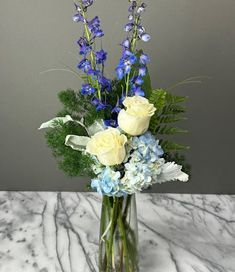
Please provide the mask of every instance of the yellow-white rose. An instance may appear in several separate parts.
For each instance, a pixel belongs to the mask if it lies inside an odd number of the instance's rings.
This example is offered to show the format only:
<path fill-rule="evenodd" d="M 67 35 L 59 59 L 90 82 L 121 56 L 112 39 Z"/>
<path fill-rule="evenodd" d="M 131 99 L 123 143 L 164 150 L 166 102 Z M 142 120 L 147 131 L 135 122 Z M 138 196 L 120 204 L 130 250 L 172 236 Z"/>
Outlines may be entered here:
<path fill-rule="evenodd" d="M 126 108 L 125 110 L 123 109 L 119 112 L 118 119 L 118 123 L 120 128 L 127 133 L 133 136 L 137 136 L 145 133 L 148 129 L 151 116 L 153 116 L 156 110 L 156 109 L 153 104 L 149 103 L 149 100 L 143 97 L 139 96 L 135 96 L 131 97 L 126 97 L 123 103 Z"/>
<path fill-rule="evenodd" d="M 125 135 L 120 133 L 119 129 L 111 128 L 106 129 L 106 130 L 99 132 L 92 136 L 86 147 L 86 151 L 91 154 L 97 156 L 98 160 L 104 165 L 108 166 L 120 164 L 124 161 L 126 155 L 125 144 L 127 141 L 127 139 Z"/>

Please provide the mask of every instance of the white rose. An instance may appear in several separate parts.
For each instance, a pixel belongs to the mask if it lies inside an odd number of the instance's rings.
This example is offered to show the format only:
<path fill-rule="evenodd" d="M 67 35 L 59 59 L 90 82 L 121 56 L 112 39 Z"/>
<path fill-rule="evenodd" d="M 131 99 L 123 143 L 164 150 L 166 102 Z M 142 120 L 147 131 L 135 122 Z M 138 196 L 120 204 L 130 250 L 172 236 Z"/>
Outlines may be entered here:
<path fill-rule="evenodd" d="M 123 104 L 126 108 L 125 110 L 123 109 L 119 112 L 118 119 L 118 123 L 120 128 L 127 133 L 133 136 L 137 136 L 145 133 L 148 129 L 151 116 L 153 116 L 156 110 L 156 109 L 153 104 L 149 103 L 149 100 L 143 97 L 139 96 L 134 96 L 132 97 L 126 97 L 123 103 Z"/>
<path fill-rule="evenodd" d="M 87 142 L 86 151 L 89 153 L 96 156 L 101 163 L 102 164 L 108 166 L 120 164 L 124 161 L 126 155 L 125 144 L 127 141 L 127 139 L 125 135 L 120 133 L 119 129 L 111 128 L 106 129 L 106 130 L 99 132 L 92 136 L 88 143 Z"/>

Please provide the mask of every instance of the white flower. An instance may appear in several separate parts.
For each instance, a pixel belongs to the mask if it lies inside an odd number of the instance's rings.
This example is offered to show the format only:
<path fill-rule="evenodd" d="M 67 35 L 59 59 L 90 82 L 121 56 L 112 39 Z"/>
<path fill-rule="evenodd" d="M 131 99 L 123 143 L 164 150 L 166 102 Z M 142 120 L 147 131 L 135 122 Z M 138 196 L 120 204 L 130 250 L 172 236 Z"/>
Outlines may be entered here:
<path fill-rule="evenodd" d="M 126 155 L 125 145 L 127 141 L 127 139 L 125 135 L 120 133 L 121 132 L 117 129 L 113 128 L 109 128 L 105 130 L 97 133 L 93 136 L 91 138 L 88 142 L 86 147 L 86 151 L 91 154 L 97 156 L 97 157 L 101 164 L 108 166 L 121 164 L 124 160 Z"/>
<path fill-rule="evenodd" d="M 151 117 L 155 114 L 156 109 L 153 104 L 149 103 L 149 100 L 143 97 L 139 96 L 135 96 L 131 97 L 126 97 L 123 103 L 123 104 L 126 108 L 125 110 L 123 109 L 119 112 L 118 119 L 118 123 L 120 128 L 127 133 L 133 136 L 135 136 L 143 134 L 147 131 Z"/>

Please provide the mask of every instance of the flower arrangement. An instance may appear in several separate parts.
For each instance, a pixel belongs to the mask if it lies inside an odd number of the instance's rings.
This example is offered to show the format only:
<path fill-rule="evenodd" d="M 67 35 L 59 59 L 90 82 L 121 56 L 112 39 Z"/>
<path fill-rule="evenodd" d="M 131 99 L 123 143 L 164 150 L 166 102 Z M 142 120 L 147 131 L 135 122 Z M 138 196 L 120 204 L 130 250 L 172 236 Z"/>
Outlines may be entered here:
<path fill-rule="evenodd" d="M 130 1 L 128 20 L 124 28 L 127 35 L 120 45 L 122 54 L 121 58 L 116 68 L 116 77 L 112 79 L 107 78 L 105 74 L 105 63 L 107 59 L 107 52 L 102 48 L 100 40 L 104 35 L 99 17 L 88 18 L 88 10 L 93 4 L 93 0 L 80 0 L 75 5 L 76 13 L 73 17 L 73 21 L 82 25 L 84 29 L 84 35 L 78 39 L 77 43 L 79 54 L 81 58 L 77 66 L 77 72 L 84 82 L 79 91 L 69 89 L 59 93 L 59 98 L 65 108 L 53 119 L 42 124 L 40 128 L 48 128 L 45 135 L 49 146 L 58 160 L 60 168 L 71 176 L 87 176 L 92 177 L 90 187 L 103 196 L 103 202 L 101 219 L 100 252 L 99 267 L 100 271 L 123 271 L 121 267 L 125 267 L 125 271 L 138 271 L 138 264 L 136 223 L 131 221 L 131 212 L 133 208 L 134 194 L 150 187 L 154 184 L 177 180 L 185 182 L 189 179 L 187 165 L 180 165 L 183 161 L 183 157 L 178 152 L 189 147 L 173 142 L 164 136 L 187 132 L 174 126 L 170 125 L 185 118 L 181 116 L 186 110 L 181 104 L 187 97 L 173 95 L 167 89 L 152 89 L 147 65 L 150 61 L 150 57 L 137 47 L 139 42 L 148 42 L 151 38 L 142 24 L 142 15 L 146 8 L 146 4 L 139 1 Z"/>

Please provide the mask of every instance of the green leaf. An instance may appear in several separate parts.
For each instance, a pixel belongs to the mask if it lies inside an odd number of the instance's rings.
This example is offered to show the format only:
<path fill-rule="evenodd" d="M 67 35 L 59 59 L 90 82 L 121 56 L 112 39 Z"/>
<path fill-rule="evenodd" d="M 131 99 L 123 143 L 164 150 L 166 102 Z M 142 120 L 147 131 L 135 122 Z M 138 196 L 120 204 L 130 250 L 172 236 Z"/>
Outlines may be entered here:
<path fill-rule="evenodd" d="M 167 93 L 166 98 L 167 102 L 171 104 L 180 103 L 184 102 L 189 98 L 186 96 L 176 96 L 169 93 Z"/>
<path fill-rule="evenodd" d="M 146 74 L 143 78 L 144 81 L 141 87 L 142 87 L 143 91 L 145 92 L 145 96 L 148 98 L 150 97 L 152 88 L 151 85 L 151 80 L 150 75 L 148 70 L 147 68 Z"/>
<path fill-rule="evenodd" d="M 161 118 L 160 116 L 159 123 L 165 124 L 166 123 L 174 123 L 180 121 L 186 120 L 188 118 L 176 115 L 163 115 Z"/>
<path fill-rule="evenodd" d="M 169 136 L 181 133 L 186 133 L 189 131 L 174 126 L 170 126 L 167 124 L 176 123 L 182 121 L 186 119 L 182 114 L 186 111 L 186 107 L 181 105 L 181 103 L 186 101 L 187 97 L 183 96 L 177 96 L 170 93 L 164 89 L 151 90 L 151 94 L 149 99 L 152 104 L 156 107 L 156 111 L 154 115 L 151 119 L 149 128 L 152 133 L 156 135 L 160 140 L 162 146 L 165 152 L 173 152 L 181 150 L 187 150 L 189 147 L 168 140 Z"/>
<path fill-rule="evenodd" d="M 164 151 L 167 152 L 173 152 L 181 150 L 188 150 L 189 148 L 189 146 L 187 146 L 173 142 L 174 141 L 165 140 L 167 141 L 162 141 L 161 145 Z"/>
<path fill-rule="evenodd" d="M 170 105 L 166 105 L 162 110 L 162 113 L 166 115 L 168 114 L 172 114 L 174 115 L 178 114 L 183 113 L 186 111 L 186 107 L 175 104 L 168 104 Z"/>
<path fill-rule="evenodd" d="M 175 127 L 173 127 L 165 125 L 166 126 L 161 127 L 158 132 L 159 134 L 166 135 L 172 135 L 180 133 L 186 133 L 189 131 Z"/>
<path fill-rule="evenodd" d="M 167 92 L 163 89 L 155 89 L 157 90 L 153 90 L 152 89 L 151 94 L 149 99 L 152 104 L 156 107 L 157 111 L 160 111 L 166 104 L 166 100 Z"/>
<path fill-rule="evenodd" d="M 68 111 L 76 111 L 79 107 L 79 102 L 76 94 L 74 90 L 68 89 L 66 90 L 62 90 L 64 91 L 59 92 L 58 97 L 60 101 L 64 106 L 64 108 Z"/>

